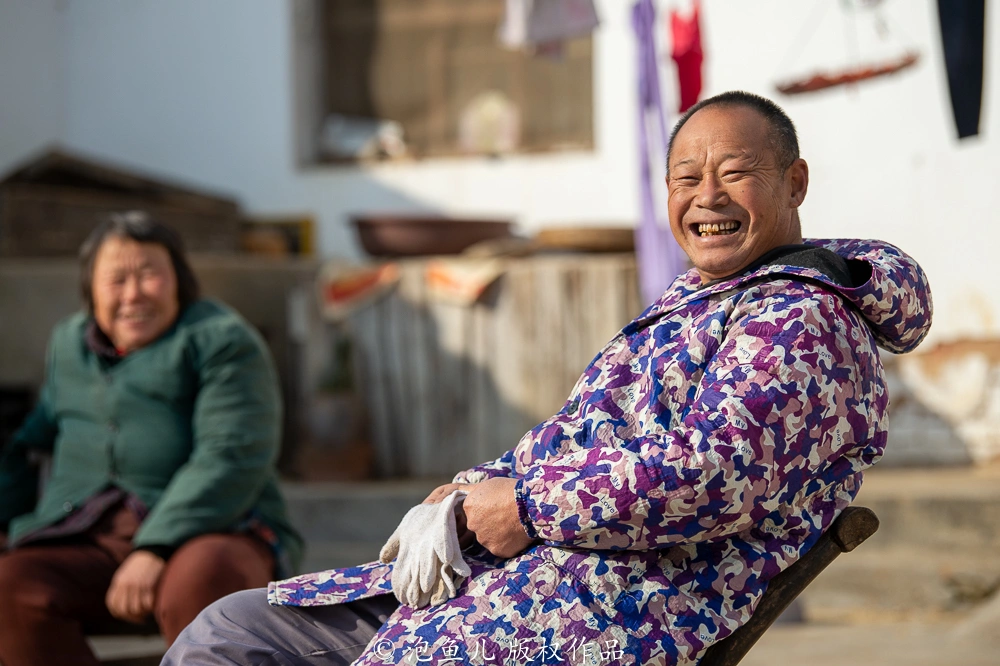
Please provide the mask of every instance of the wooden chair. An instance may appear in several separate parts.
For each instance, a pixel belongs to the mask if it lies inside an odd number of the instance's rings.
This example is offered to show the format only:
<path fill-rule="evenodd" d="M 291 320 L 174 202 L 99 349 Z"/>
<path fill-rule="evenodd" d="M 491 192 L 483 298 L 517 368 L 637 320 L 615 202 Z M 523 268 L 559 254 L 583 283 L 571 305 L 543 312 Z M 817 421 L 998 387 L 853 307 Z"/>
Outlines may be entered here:
<path fill-rule="evenodd" d="M 847 507 L 806 554 L 798 561 L 772 579 L 750 620 L 727 638 L 710 647 L 698 662 L 700 666 L 736 666 L 770 626 L 802 591 L 835 559 L 842 553 L 850 552 L 877 531 L 879 524 L 878 518 L 872 510 L 864 507 Z"/>

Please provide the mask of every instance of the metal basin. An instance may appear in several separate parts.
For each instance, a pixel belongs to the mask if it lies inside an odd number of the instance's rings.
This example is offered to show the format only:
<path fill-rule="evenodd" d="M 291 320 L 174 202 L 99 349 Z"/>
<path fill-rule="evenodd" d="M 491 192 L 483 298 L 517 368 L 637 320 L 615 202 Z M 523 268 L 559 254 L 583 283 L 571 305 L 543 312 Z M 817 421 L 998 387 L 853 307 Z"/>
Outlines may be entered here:
<path fill-rule="evenodd" d="M 395 257 L 406 256 L 458 254 L 470 246 L 481 241 L 511 236 L 512 223 L 508 221 L 389 215 L 354 216 L 352 221 L 356 228 L 362 246 L 368 254 L 375 256 Z"/>

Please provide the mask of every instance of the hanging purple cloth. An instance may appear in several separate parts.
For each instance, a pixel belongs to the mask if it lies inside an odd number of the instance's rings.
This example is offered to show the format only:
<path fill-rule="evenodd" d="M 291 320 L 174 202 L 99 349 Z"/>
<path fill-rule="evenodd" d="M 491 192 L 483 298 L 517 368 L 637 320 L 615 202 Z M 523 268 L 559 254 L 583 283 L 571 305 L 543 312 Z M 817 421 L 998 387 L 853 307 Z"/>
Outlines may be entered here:
<path fill-rule="evenodd" d="M 638 0 L 632 7 L 632 20 L 637 40 L 639 84 L 639 147 L 642 217 L 636 232 L 636 250 L 640 280 L 641 295 L 646 306 L 656 300 L 685 268 L 685 255 L 674 240 L 667 219 L 660 223 L 652 187 L 666 187 L 662 181 L 653 182 L 653 170 L 650 163 L 650 133 L 653 137 L 654 155 L 662 161 L 666 157 L 668 135 L 660 92 L 654 34 L 656 14 L 652 0 Z"/>

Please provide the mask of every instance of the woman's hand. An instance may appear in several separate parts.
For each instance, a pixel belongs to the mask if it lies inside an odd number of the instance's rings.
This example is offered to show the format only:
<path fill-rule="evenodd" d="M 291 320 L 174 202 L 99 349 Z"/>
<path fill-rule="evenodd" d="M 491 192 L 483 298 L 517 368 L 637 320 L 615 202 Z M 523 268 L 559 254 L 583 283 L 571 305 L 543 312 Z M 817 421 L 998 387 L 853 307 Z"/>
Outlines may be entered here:
<path fill-rule="evenodd" d="M 150 552 L 139 550 L 129 555 L 116 570 L 106 596 L 106 605 L 113 616 L 126 621 L 138 624 L 146 620 L 153 610 L 156 596 L 156 587 L 166 563 L 162 558 Z"/>

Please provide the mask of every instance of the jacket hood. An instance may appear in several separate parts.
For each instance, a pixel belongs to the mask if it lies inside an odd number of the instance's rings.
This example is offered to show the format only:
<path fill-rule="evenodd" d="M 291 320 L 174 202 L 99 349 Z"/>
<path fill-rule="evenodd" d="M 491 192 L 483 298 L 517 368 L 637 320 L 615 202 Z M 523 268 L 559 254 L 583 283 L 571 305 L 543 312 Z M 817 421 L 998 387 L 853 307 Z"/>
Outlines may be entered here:
<path fill-rule="evenodd" d="M 863 261 L 870 266 L 871 275 L 865 283 L 852 287 L 832 286 L 864 316 L 879 346 L 894 353 L 905 353 L 913 350 L 922 342 L 929 332 L 932 320 L 932 296 L 927 276 L 917 262 L 898 248 L 888 243 L 872 240 L 825 239 L 821 240 L 807 240 L 806 243 L 826 248 L 849 260 Z"/>
<path fill-rule="evenodd" d="M 646 320 L 673 309 L 688 301 L 739 288 L 743 284 L 768 276 L 789 275 L 820 282 L 838 293 L 864 317 L 878 345 L 889 352 L 904 353 L 914 350 L 929 332 L 932 316 L 932 297 L 926 274 L 915 260 L 891 244 L 875 240 L 833 239 L 808 239 L 805 244 L 828 249 L 848 260 L 863 262 L 870 268 L 870 275 L 864 283 L 848 287 L 838 285 L 816 269 L 770 263 L 750 272 L 704 287 L 697 272 L 693 269 L 680 276 L 661 298 L 640 316 L 638 320 Z"/>

